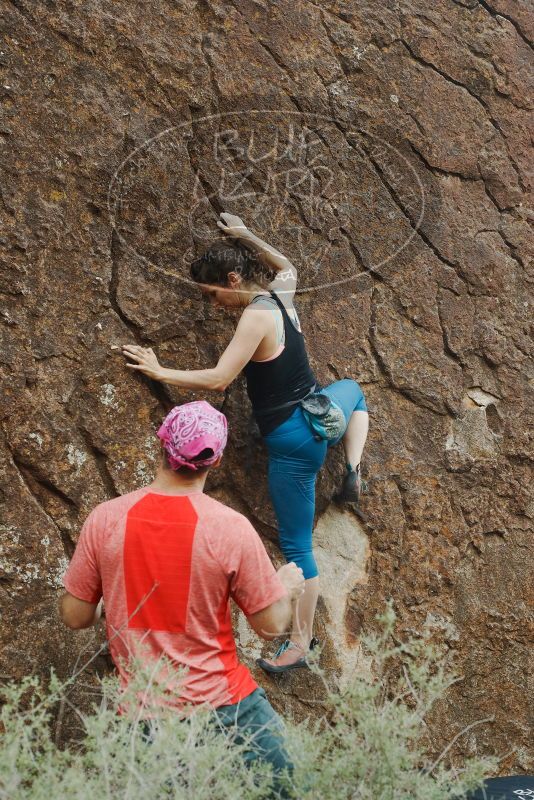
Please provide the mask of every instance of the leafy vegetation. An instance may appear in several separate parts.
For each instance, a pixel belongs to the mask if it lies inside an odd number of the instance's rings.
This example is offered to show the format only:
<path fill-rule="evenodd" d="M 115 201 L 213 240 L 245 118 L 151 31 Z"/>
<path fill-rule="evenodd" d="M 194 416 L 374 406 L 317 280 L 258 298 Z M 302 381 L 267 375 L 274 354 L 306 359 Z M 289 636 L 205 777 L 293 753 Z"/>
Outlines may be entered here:
<path fill-rule="evenodd" d="M 238 744 L 216 730 L 210 710 L 188 707 L 186 721 L 167 707 L 165 689 L 152 672 L 135 663 L 131 685 L 122 694 L 115 677 L 102 680 L 101 701 L 88 713 L 79 712 L 84 728 L 84 739 L 61 750 L 53 740 L 51 721 L 69 687 L 52 675 L 46 686 L 34 677 L 1 686 L 0 791 L 1 800 L 117 800 L 156 800 L 160 798 L 215 800 L 232 797 L 248 800 L 273 796 L 269 765 L 257 761 L 248 768 L 241 757 L 248 743 Z M 395 616 L 390 606 L 380 620 L 381 632 L 362 640 L 362 667 L 343 691 L 332 691 L 316 661 L 310 667 L 325 683 L 325 715 L 299 724 L 286 720 L 288 749 L 295 765 L 293 773 L 285 776 L 286 796 L 308 800 L 451 800 L 478 786 L 493 765 L 487 760 L 469 760 L 459 769 L 447 765 L 447 750 L 433 760 L 426 755 L 428 730 L 425 721 L 436 701 L 444 696 L 454 679 L 442 649 L 432 643 L 429 630 L 402 643 L 395 640 Z M 149 736 L 139 721 L 142 716 L 149 716 Z"/>

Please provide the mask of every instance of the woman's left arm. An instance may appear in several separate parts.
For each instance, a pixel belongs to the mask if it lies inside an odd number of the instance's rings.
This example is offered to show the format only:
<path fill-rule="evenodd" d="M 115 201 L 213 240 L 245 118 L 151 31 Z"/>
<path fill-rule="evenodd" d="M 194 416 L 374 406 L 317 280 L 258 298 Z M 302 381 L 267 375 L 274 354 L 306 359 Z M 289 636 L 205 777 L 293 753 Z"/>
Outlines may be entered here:
<path fill-rule="evenodd" d="M 122 345 L 122 353 L 136 363 L 127 363 L 128 368 L 140 371 L 152 379 L 180 387 L 190 389 L 222 391 L 236 378 L 255 352 L 265 333 L 259 320 L 265 315 L 270 315 L 270 311 L 256 311 L 252 313 L 245 311 L 241 317 L 233 337 L 214 368 L 195 370 L 177 370 L 161 366 L 152 348 L 145 348 L 135 345 Z"/>
<path fill-rule="evenodd" d="M 296 269 L 292 263 L 279 251 L 252 233 L 245 225 L 240 217 L 231 214 L 227 212 L 220 213 L 221 220 L 217 221 L 217 225 L 227 235 L 238 240 L 249 249 L 256 253 L 262 263 L 277 273 L 290 271 L 296 275 Z"/>

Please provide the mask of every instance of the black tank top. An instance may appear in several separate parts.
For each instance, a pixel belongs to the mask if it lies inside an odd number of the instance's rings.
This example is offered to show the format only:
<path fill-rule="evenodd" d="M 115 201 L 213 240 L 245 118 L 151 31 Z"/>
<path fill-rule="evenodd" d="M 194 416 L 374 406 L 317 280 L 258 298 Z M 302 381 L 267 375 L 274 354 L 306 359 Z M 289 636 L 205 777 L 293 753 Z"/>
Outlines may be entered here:
<path fill-rule="evenodd" d="M 285 333 L 285 345 L 282 353 L 271 361 L 261 362 L 249 361 L 244 370 L 247 383 L 247 390 L 258 426 L 262 435 L 266 435 L 288 419 L 295 410 L 296 404 L 285 408 L 267 411 L 271 408 L 302 399 L 317 382 L 309 364 L 304 338 L 292 323 L 285 307 L 274 292 L 270 291 L 282 314 Z"/>

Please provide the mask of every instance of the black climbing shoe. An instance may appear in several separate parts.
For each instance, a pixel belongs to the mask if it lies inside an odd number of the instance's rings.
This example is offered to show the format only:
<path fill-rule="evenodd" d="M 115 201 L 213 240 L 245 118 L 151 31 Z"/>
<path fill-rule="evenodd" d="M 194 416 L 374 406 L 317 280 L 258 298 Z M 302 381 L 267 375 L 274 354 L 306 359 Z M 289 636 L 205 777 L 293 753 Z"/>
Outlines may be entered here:
<path fill-rule="evenodd" d="M 358 504 L 361 496 L 361 486 L 360 465 L 358 465 L 354 471 L 347 464 L 347 473 L 344 479 L 340 495 L 340 499 L 346 502 L 350 502 Z"/>
<path fill-rule="evenodd" d="M 347 464 L 347 473 L 344 479 L 341 491 L 337 499 L 343 503 L 350 503 L 354 505 L 354 511 L 363 522 L 368 520 L 359 507 L 359 503 L 362 492 L 362 481 L 361 476 L 360 465 L 359 463 L 354 471 L 351 466 Z"/>

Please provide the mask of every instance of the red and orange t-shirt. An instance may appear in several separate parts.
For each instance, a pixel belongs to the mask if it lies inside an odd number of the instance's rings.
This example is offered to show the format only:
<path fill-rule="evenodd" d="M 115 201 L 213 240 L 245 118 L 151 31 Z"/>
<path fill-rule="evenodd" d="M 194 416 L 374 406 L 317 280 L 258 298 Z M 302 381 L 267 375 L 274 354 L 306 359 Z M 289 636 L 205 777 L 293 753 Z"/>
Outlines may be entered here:
<path fill-rule="evenodd" d="M 165 657 L 175 664 L 188 668 L 175 703 L 207 703 L 213 707 L 239 702 L 258 686 L 247 668 L 239 662 L 231 624 L 229 597 L 233 599 L 247 616 L 267 607 L 287 594 L 256 531 L 244 516 L 201 492 L 178 495 L 160 493 L 144 487 L 98 505 L 85 520 L 74 555 L 64 577 L 64 587 L 75 597 L 95 604 L 104 596 L 107 634 L 110 650 L 124 686 L 128 683 L 128 664 L 134 656 L 143 660 Z"/>

